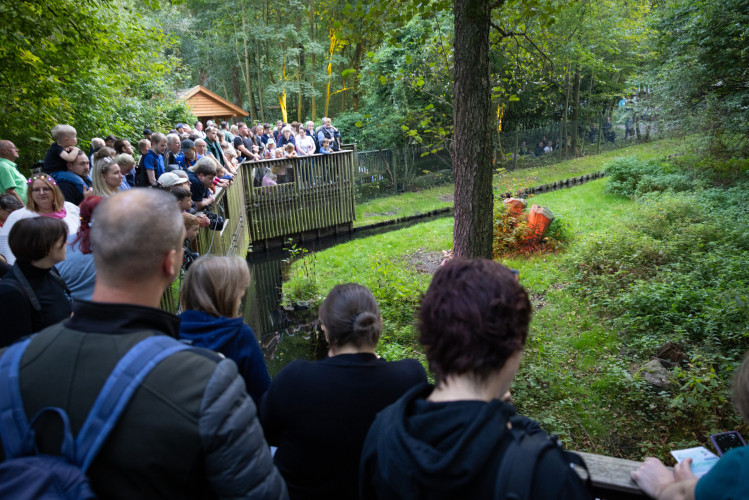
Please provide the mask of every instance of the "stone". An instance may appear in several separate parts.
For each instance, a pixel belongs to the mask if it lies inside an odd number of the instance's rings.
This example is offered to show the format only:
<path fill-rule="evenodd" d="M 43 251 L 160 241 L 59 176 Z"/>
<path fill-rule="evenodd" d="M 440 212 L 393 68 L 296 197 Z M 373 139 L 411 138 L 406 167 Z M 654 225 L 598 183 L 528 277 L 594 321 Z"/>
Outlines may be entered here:
<path fill-rule="evenodd" d="M 637 373 L 647 382 L 655 387 L 665 389 L 670 387 L 669 372 L 661 363 L 659 359 L 654 359 L 643 365 Z"/>

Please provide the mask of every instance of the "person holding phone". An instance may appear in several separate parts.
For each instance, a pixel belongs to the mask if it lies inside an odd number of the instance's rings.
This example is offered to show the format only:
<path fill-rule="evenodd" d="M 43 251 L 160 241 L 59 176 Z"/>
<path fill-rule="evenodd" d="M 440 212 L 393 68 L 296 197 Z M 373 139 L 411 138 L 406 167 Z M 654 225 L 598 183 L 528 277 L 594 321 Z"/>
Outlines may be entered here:
<path fill-rule="evenodd" d="M 749 447 L 741 446 L 724 452 L 721 458 L 709 472 L 698 479 L 690 470 L 691 458 L 675 466 L 672 473 L 658 458 L 648 457 L 640 467 L 631 473 L 631 477 L 646 494 L 659 500 L 674 499 L 694 499 L 698 500 L 713 499 L 730 499 L 749 498 Z M 745 421 L 749 422 L 749 352 L 734 375 L 733 394 L 734 405 Z"/>

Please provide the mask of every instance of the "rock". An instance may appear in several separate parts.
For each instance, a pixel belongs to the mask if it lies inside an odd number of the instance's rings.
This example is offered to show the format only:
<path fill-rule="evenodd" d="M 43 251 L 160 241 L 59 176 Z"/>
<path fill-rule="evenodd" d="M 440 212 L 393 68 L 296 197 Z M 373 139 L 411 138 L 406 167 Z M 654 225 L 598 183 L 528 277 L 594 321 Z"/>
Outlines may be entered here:
<path fill-rule="evenodd" d="M 666 388 L 670 387 L 669 372 L 661 363 L 659 359 L 654 359 L 643 365 L 637 373 L 648 383 L 658 388 Z"/>

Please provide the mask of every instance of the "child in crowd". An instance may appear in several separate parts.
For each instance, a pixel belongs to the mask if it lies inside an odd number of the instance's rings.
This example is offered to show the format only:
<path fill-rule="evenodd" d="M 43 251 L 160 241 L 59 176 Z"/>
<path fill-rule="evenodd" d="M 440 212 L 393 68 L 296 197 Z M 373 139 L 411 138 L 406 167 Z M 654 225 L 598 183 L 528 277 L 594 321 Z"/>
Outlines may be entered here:
<path fill-rule="evenodd" d="M 275 155 L 276 143 L 272 138 L 268 138 L 267 145 L 265 151 L 264 158 L 267 159 L 272 159 L 276 157 Z"/>
<path fill-rule="evenodd" d="M 116 155 L 115 149 L 105 146 L 98 149 L 92 156 L 94 163 L 98 160 L 106 157 L 110 158 L 114 158 Z"/>
<path fill-rule="evenodd" d="M 331 153 L 330 144 L 330 139 L 326 138 L 324 138 L 321 143 L 320 149 L 320 153 L 323 154 L 329 154 Z"/>
<path fill-rule="evenodd" d="M 293 143 L 287 143 L 284 147 L 285 158 L 294 158 L 298 157 L 295 146 Z"/>
<path fill-rule="evenodd" d="M 274 152 L 274 156 L 273 158 L 277 159 L 281 159 L 285 157 L 285 151 L 284 149 L 276 148 Z"/>
<path fill-rule="evenodd" d="M 131 189 L 131 188 L 135 186 L 130 184 L 127 177 L 131 174 L 135 166 L 135 161 L 132 155 L 125 153 L 117 155 L 114 159 L 115 163 L 120 166 L 120 171 L 123 175 L 123 179 L 121 184 L 120 191 Z"/>
<path fill-rule="evenodd" d="M 265 174 L 262 180 L 262 186 L 264 187 L 277 185 L 276 176 L 271 169 L 267 169 Z"/>
<path fill-rule="evenodd" d="M 208 219 L 204 214 L 196 214 L 197 210 L 195 203 L 191 200 L 191 191 L 185 187 L 176 187 L 169 192 L 177 199 L 180 210 L 184 213 L 194 215 L 198 218 L 200 227 L 208 227 L 210 221 Z"/>
<path fill-rule="evenodd" d="M 55 142 L 51 145 L 45 157 L 43 170 L 49 173 L 67 170 L 67 163 L 71 163 L 75 161 L 79 153 L 79 149 L 75 147 L 77 142 L 77 132 L 71 125 L 57 125 L 51 129 L 51 134 Z"/>
<path fill-rule="evenodd" d="M 182 215 L 186 233 L 185 232 L 183 265 L 183 270 L 186 271 L 198 257 L 200 255 L 192 250 L 194 242 L 197 238 L 200 225 L 200 222 L 197 216 L 183 212 Z"/>

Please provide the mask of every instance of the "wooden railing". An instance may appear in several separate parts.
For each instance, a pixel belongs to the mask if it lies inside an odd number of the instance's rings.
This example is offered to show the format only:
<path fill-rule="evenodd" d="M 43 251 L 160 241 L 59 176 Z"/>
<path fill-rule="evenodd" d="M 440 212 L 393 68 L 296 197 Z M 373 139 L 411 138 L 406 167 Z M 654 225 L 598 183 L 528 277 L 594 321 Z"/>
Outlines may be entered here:
<path fill-rule="evenodd" d="M 260 161 L 243 165 L 250 235 L 253 245 L 270 240 L 308 234 L 327 228 L 351 224 L 355 219 L 355 196 L 354 151 L 341 151 L 336 153 L 307 157 Z M 256 187 L 268 169 L 278 175 L 278 185 Z"/>
<path fill-rule="evenodd" d="M 224 228 L 215 231 L 209 228 L 201 228 L 193 248 L 197 252 L 201 255 L 237 255 L 245 259 L 249 248 L 248 218 L 245 203 L 245 185 L 243 177 L 243 173 L 240 169 L 231 186 L 224 189 L 218 188 L 215 197 L 215 201 L 210 210 L 225 219 Z M 177 279 L 164 293 L 161 302 L 161 308 L 174 313 L 178 311 L 178 298 L 181 279 Z"/>
<path fill-rule="evenodd" d="M 594 498 L 605 500 L 649 499 L 640 489 L 630 476 L 631 471 L 635 470 L 642 464 L 635 461 L 583 452 L 577 452 L 585 461 L 590 473 Z M 583 477 L 585 473 L 577 469 Z"/>

